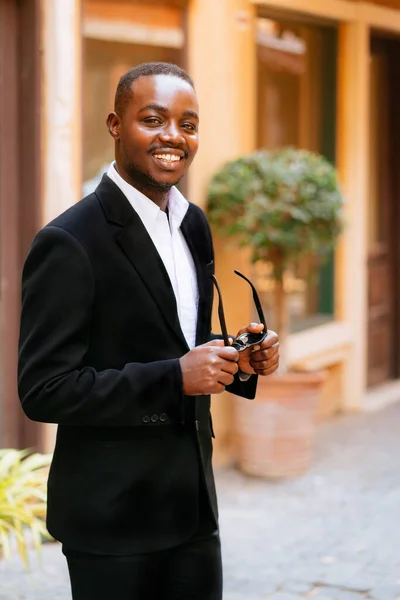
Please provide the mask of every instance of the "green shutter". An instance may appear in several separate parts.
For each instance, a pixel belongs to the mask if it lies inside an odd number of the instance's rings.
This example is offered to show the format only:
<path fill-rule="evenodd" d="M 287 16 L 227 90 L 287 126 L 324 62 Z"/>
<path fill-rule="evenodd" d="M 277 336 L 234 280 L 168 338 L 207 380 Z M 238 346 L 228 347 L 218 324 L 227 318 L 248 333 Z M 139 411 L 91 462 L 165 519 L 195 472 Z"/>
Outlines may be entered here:
<path fill-rule="evenodd" d="M 323 106 L 321 136 L 321 153 L 334 164 L 336 163 L 336 122 L 337 118 L 336 111 L 337 79 L 337 53 L 338 49 L 337 30 L 333 29 L 327 28 L 324 39 L 323 75 L 323 89 L 322 100 Z M 332 253 L 328 260 L 322 267 L 320 271 L 320 278 L 318 305 L 318 313 L 334 315 L 334 254 Z"/>

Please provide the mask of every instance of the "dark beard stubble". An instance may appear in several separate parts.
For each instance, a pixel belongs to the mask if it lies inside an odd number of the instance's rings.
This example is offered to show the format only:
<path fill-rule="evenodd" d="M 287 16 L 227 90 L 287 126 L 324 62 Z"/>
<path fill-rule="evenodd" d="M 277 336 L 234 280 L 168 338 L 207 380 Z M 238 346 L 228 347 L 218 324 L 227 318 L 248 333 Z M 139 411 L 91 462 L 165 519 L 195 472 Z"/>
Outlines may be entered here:
<path fill-rule="evenodd" d="M 123 166 L 126 172 L 133 183 L 134 187 L 139 186 L 143 189 L 150 189 L 157 190 L 165 192 L 169 191 L 172 187 L 177 185 L 181 181 L 182 177 L 179 178 L 176 182 L 170 183 L 162 183 L 158 182 L 148 173 L 141 170 L 134 163 L 128 162 Z"/>

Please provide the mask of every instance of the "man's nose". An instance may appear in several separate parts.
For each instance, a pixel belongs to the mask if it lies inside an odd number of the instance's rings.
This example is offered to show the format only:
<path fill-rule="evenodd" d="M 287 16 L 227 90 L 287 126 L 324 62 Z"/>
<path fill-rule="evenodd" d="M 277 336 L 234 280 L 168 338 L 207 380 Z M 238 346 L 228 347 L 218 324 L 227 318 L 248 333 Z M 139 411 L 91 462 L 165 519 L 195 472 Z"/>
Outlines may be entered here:
<path fill-rule="evenodd" d="M 167 125 L 159 135 L 159 138 L 163 141 L 177 144 L 181 143 L 185 143 L 185 139 L 179 126 L 179 124 L 170 121 Z"/>

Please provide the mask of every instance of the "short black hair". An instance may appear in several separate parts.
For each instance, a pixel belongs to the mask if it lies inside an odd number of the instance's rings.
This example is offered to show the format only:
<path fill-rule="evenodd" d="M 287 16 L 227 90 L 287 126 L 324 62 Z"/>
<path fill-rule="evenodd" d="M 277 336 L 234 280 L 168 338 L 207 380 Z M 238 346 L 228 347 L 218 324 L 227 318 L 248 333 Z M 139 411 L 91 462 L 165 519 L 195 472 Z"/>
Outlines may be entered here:
<path fill-rule="evenodd" d="M 117 114 L 122 115 L 126 106 L 133 94 L 132 87 L 133 82 L 142 77 L 158 75 L 170 75 L 175 76 L 187 82 L 194 89 L 194 82 L 187 72 L 176 64 L 164 62 L 147 62 L 134 67 L 120 77 L 115 96 L 114 109 Z"/>

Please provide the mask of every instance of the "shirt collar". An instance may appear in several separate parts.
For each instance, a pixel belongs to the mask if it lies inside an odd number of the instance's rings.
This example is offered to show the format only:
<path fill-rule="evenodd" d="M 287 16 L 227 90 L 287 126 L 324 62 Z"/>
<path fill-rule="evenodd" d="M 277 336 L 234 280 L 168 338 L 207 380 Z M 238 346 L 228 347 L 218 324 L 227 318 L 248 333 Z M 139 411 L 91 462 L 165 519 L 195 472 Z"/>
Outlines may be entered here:
<path fill-rule="evenodd" d="M 121 177 L 116 169 L 114 160 L 110 165 L 106 175 L 121 189 L 133 208 L 137 213 L 148 231 L 152 231 L 155 225 L 157 219 L 161 211 L 157 205 L 145 195 L 127 182 Z M 168 206 L 170 218 L 170 226 L 179 229 L 183 220 L 189 207 L 189 203 L 174 185 L 170 191 Z"/>

